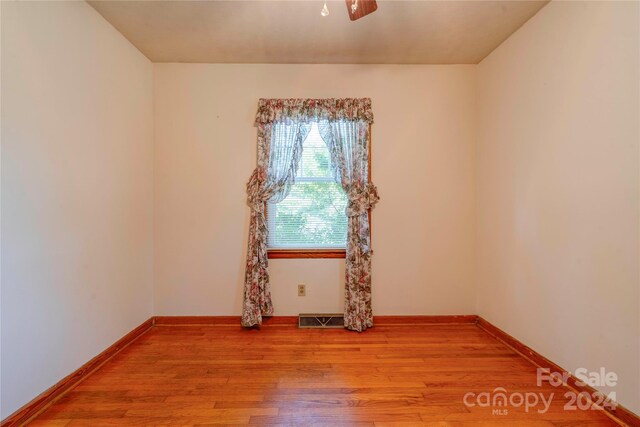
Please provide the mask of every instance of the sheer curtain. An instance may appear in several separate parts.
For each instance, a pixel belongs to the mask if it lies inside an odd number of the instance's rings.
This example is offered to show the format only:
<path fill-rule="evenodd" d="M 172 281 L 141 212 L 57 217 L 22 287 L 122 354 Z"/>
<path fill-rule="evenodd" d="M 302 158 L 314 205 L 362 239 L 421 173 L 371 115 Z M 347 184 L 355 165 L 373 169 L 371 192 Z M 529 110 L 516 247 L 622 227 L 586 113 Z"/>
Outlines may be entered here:
<path fill-rule="evenodd" d="M 369 219 L 368 212 L 378 201 L 377 189 L 369 180 L 369 123 L 361 120 L 322 121 L 319 125 L 320 134 L 329 148 L 334 177 L 347 194 L 348 202 L 346 213 L 348 218 L 348 226 L 346 256 L 345 311 L 344 323 L 346 328 L 357 331 L 362 331 L 374 325 L 371 303 L 371 253 Z"/>
<path fill-rule="evenodd" d="M 248 327 L 262 324 L 262 316 L 271 316 L 273 312 L 269 282 L 267 248 L 267 227 L 265 215 L 265 203 L 270 201 L 276 203 L 286 198 L 294 181 L 302 151 L 302 144 L 311 129 L 311 123 L 284 121 L 279 123 L 264 124 L 258 125 L 258 142 L 257 165 L 247 185 L 248 202 L 251 211 L 245 277 L 243 310 L 241 324 Z"/>

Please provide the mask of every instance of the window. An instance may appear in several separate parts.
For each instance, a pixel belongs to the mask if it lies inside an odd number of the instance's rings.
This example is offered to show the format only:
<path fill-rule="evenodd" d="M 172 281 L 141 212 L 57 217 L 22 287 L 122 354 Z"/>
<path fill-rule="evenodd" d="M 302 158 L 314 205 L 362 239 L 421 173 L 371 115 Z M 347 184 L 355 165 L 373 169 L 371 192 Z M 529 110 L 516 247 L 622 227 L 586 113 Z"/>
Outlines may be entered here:
<path fill-rule="evenodd" d="M 267 204 L 267 222 L 269 230 L 267 245 L 270 258 L 326 257 L 344 258 L 347 233 L 347 218 L 345 212 L 347 204 L 347 197 L 340 184 L 335 182 L 332 174 L 329 150 L 320 135 L 317 124 L 315 122 L 303 144 L 303 151 L 295 181 L 288 196 L 277 204 Z"/>

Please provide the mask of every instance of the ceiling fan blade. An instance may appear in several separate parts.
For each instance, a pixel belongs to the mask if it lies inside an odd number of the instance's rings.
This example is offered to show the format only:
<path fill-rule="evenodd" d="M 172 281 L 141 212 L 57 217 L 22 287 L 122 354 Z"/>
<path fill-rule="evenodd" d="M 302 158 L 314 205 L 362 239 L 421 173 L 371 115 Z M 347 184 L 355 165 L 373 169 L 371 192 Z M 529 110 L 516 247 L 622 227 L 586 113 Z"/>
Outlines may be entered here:
<path fill-rule="evenodd" d="M 354 12 L 351 6 L 355 4 L 355 0 L 345 0 L 347 7 L 348 13 L 351 21 L 354 21 L 363 17 L 377 10 L 377 5 L 376 0 L 357 0 L 357 7 Z"/>

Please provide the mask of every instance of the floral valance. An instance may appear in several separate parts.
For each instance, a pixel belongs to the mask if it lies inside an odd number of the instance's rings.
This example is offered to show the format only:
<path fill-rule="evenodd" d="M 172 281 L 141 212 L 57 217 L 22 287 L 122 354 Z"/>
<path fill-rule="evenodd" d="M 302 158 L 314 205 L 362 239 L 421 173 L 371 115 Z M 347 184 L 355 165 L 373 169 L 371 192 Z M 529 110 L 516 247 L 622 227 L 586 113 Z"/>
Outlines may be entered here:
<path fill-rule="evenodd" d="M 284 122 L 291 121 L 306 122 L 310 120 L 327 120 L 331 121 L 342 120 L 361 120 L 370 124 L 373 123 L 373 116 L 370 98 L 343 98 L 339 99 L 335 98 L 321 99 L 260 99 L 255 123 L 256 125 L 277 122 Z"/>

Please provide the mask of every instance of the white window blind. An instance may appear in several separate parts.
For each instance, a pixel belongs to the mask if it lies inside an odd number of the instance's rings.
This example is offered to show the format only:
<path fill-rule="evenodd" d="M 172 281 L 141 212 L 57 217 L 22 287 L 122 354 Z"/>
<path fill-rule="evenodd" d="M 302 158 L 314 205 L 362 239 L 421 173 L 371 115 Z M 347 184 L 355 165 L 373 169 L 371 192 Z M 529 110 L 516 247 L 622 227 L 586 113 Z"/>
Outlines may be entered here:
<path fill-rule="evenodd" d="M 347 220 L 345 212 L 347 201 L 346 195 L 340 185 L 334 181 L 331 170 L 330 154 L 326 145 L 320 136 L 317 124 L 314 124 L 303 144 L 303 150 L 299 167 L 295 181 L 288 196 L 278 204 L 267 204 L 267 220 L 269 231 L 267 245 L 273 249 L 342 249 L 346 248 Z"/>

